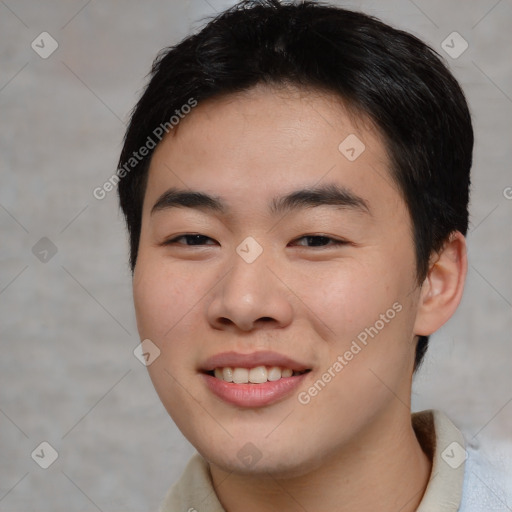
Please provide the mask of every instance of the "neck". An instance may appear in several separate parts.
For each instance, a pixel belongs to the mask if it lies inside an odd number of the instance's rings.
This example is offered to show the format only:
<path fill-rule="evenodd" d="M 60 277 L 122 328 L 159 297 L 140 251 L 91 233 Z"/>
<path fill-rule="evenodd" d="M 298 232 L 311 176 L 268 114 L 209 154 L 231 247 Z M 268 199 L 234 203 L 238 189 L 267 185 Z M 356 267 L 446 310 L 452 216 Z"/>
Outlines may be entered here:
<path fill-rule="evenodd" d="M 210 463 L 210 470 L 217 495 L 227 512 L 264 512 L 278 510 L 290 512 L 309 510 L 317 512 L 345 512 L 378 510 L 382 512 L 412 512 L 417 509 L 426 488 L 431 473 L 431 462 L 422 449 L 411 426 L 410 412 L 404 409 L 398 417 L 396 409 L 389 418 L 374 423 L 348 448 L 339 449 L 317 469 L 297 477 L 286 478 L 270 475 L 243 475 L 227 472 Z"/>

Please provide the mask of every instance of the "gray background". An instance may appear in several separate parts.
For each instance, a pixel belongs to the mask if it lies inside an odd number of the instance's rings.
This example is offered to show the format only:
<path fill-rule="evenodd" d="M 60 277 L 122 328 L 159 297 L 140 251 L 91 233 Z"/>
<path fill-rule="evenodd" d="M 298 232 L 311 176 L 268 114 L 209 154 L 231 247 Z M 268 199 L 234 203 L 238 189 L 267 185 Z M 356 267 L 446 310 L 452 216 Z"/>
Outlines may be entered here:
<path fill-rule="evenodd" d="M 230 1 L 31 1 L 0 0 L 0 236 L 0 511 L 141 511 L 155 509 L 171 483 L 178 477 L 193 450 L 166 415 L 143 367 L 131 352 L 139 342 L 133 312 L 124 227 L 113 192 L 100 202 L 91 193 L 115 172 L 126 120 L 145 82 L 145 76 L 156 53 L 202 25 L 200 19 L 235 3 Z M 474 117 L 476 142 L 469 242 L 470 267 L 464 301 L 454 318 L 433 337 L 428 358 L 414 385 L 414 410 L 436 407 L 447 412 L 471 440 L 481 441 L 491 457 L 512 455 L 511 303 L 512 299 L 512 224 L 511 176 L 512 62 L 512 1 L 395 0 L 346 2 L 342 5 L 369 12 L 426 40 L 441 53 L 465 88 Z M 44 471 L 30 456 L 41 441 L 48 441 L 59 453 L 57 461 Z M 42 31 L 48 31 L 60 46 L 48 59 L 42 59 L 30 46 Z M 457 60 L 445 54 L 440 43 L 457 30 L 470 46 Z M 49 238 L 58 252 L 45 262 L 34 255 L 33 246 L 43 237 Z"/>

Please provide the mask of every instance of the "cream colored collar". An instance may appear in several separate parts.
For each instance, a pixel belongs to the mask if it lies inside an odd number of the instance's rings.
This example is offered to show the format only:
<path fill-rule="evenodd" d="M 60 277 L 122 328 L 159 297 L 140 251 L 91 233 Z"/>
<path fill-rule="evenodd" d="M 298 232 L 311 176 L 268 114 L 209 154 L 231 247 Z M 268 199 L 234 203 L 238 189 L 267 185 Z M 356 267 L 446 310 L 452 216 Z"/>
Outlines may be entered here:
<path fill-rule="evenodd" d="M 412 414 L 412 424 L 422 448 L 431 459 L 433 463 L 431 475 L 429 482 L 417 512 L 457 512 L 461 501 L 466 457 L 465 444 L 462 434 L 444 414 L 438 411 L 429 410 Z M 197 452 L 190 460 L 178 482 L 172 486 L 163 503 L 160 512 L 175 512 L 179 511 L 196 512 L 226 512 L 217 497 L 213 487 L 208 465 Z"/>

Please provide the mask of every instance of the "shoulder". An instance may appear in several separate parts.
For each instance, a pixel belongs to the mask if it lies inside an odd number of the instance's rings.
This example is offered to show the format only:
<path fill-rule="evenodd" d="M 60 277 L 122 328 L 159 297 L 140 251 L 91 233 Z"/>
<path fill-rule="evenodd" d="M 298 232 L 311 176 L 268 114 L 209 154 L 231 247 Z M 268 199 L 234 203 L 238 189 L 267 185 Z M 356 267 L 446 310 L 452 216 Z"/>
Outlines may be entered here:
<path fill-rule="evenodd" d="M 503 446 L 502 454 L 508 451 L 508 456 L 498 456 L 499 445 L 491 452 L 477 444 L 469 441 L 466 446 L 467 459 L 465 465 L 463 489 L 460 512 L 503 511 L 512 510 L 512 445 Z"/>
<path fill-rule="evenodd" d="M 512 511 L 512 444 L 505 441 L 494 441 L 488 438 L 481 444 L 472 437 L 460 431 L 443 412 L 436 410 L 428 410 L 413 414 L 413 426 L 424 451 L 430 456 L 433 464 L 431 477 L 418 511 L 427 512 L 435 511 L 468 512 L 501 512 Z"/>

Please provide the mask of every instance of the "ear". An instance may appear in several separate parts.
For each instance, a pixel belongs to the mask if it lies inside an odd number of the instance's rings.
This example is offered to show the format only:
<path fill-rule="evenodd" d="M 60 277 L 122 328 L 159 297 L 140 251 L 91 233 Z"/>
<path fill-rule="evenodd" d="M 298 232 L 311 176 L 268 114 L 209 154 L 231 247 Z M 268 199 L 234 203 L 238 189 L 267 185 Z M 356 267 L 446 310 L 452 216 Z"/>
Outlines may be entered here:
<path fill-rule="evenodd" d="M 449 237 L 440 251 L 432 255 L 429 266 L 429 271 L 422 285 L 414 328 L 415 335 L 429 336 L 438 329 L 453 315 L 461 300 L 467 271 L 467 253 L 465 237 L 458 231 L 454 231 Z"/>

